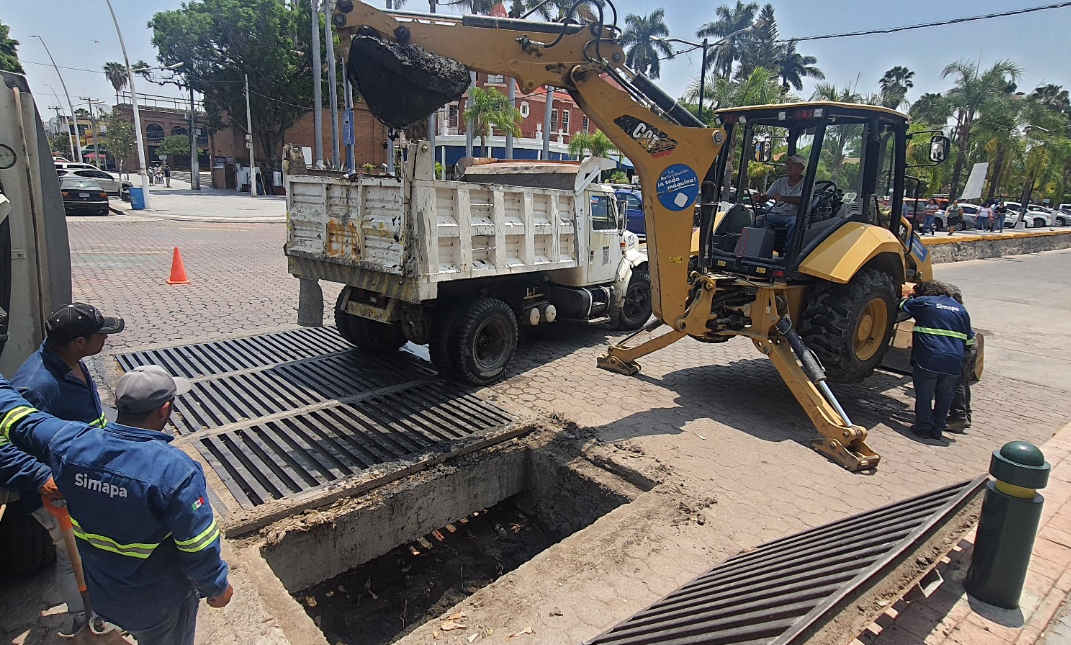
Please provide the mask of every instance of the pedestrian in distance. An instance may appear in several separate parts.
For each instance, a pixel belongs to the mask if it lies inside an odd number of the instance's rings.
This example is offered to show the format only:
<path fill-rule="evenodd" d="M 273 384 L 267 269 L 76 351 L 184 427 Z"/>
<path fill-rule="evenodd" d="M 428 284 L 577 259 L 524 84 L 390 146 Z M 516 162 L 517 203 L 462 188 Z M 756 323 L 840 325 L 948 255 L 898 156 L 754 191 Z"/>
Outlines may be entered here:
<path fill-rule="evenodd" d="M 165 163 L 163 166 L 163 175 L 166 183 L 166 187 L 170 188 L 171 174 L 171 170 L 169 166 Z"/>
<path fill-rule="evenodd" d="M 972 425 L 971 391 L 970 387 L 979 381 L 977 368 L 979 355 L 982 351 L 982 337 L 975 335 L 972 342 L 968 342 L 963 365 L 963 369 L 949 412 L 947 426 L 948 432 L 963 433 Z M 963 299 L 960 289 L 954 285 L 949 285 L 952 292 L 952 298 L 962 305 Z"/>
<path fill-rule="evenodd" d="M 1006 217 L 1008 211 L 1002 200 L 993 208 L 993 229 L 995 232 L 1002 233 Z"/>
<path fill-rule="evenodd" d="M 63 421 L 32 407 L 0 374 L 0 437 L 47 463 L 66 502 L 83 563 L 88 592 L 97 614 L 131 633 L 140 645 L 193 645 L 200 596 L 206 598 L 210 607 L 221 608 L 228 604 L 234 592 L 228 581 L 228 565 L 221 557 L 221 537 L 209 501 L 202 467 L 184 452 L 168 444 L 172 437 L 164 432 L 176 397 L 190 390 L 189 380 L 171 377 L 163 368 L 151 365 L 135 368 L 117 380 L 115 391 L 118 420 L 101 428 L 80 422 Z"/>
<path fill-rule="evenodd" d="M 963 224 L 963 209 L 960 205 L 958 199 L 955 199 L 946 211 L 946 216 L 948 231 L 948 235 L 952 235 L 957 229 L 961 229 Z"/>
<path fill-rule="evenodd" d="M 924 221 L 923 232 L 934 236 L 936 229 L 936 216 L 940 209 L 936 199 L 931 198 L 928 201 L 924 211 Z"/>
<path fill-rule="evenodd" d="M 989 201 L 984 202 L 977 215 L 975 227 L 976 230 L 991 230 L 992 209 Z"/>
<path fill-rule="evenodd" d="M 104 317 L 96 308 L 84 303 L 72 303 L 53 312 L 46 321 L 46 339 L 39 349 L 24 362 L 12 379 L 12 386 L 36 408 L 66 421 L 78 421 L 97 427 L 103 426 L 106 421 L 96 384 L 82 360 L 101 351 L 108 335 L 123 331 L 125 324 L 122 318 Z M 109 627 L 97 617 L 87 615 L 75 578 L 59 521 L 41 505 L 43 500 L 53 500 L 61 498 L 50 468 L 44 463 L 8 443 L 0 441 L 0 486 L 19 494 L 22 505 L 49 533 L 57 553 L 56 587 L 66 604 L 72 623 L 69 630 L 59 632 L 62 637 L 72 637 L 88 623 L 93 632 L 102 633 Z"/>
<path fill-rule="evenodd" d="M 962 371 L 967 345 L 974 341 L 969 316 L 964 306 L 952 298 L 952 290 L 948 285 L 933 280 L 904 286 L 904 298 L 900 303 L 900 309 L 911 316 L 915 321 L 911 357 L 915 395 L 915 422 L 913 430 L 918 436 L 941 440 L 947 427 L 947 418 Z"/>
<path fill-rule="evenodd" d="M 148 180 L 149 185 L 155 185 L 155 167 L 150 167 L 147 172 Z"/>

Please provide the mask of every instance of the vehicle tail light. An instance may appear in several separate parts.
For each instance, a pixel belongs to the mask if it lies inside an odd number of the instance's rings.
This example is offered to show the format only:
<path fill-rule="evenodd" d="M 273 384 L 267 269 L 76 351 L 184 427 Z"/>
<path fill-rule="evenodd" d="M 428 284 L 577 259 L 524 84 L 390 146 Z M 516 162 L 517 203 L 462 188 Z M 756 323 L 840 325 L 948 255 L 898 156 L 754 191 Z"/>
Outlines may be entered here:
<path fill-rule="evenodd" d="M 105 192 L 99 192 L 98 195 L 98 197 L 102 199 L 106 199 L 108 198 L 108 194 Z"/>
<path fill-rule="evenodd" d="M 71 193 L 68 191 L 61 191 L 61 196 L 64 197 L 70 197 Z"/>

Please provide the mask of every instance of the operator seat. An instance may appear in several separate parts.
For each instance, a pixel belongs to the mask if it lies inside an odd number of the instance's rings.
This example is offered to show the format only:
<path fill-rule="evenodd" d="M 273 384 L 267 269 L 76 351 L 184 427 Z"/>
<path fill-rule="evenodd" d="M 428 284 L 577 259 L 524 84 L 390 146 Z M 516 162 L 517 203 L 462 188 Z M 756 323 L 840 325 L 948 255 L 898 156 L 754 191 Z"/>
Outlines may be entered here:
<path fill-rule="evenodd" d="M 754 216 L 752 211 L 742 203 L 737 203 L 730 207 L 716 227 L 713 233 L 713 244 L 716 249 L 727 252 L 733 252 L 742 232 L 746 228 L 754 226 Z"/>

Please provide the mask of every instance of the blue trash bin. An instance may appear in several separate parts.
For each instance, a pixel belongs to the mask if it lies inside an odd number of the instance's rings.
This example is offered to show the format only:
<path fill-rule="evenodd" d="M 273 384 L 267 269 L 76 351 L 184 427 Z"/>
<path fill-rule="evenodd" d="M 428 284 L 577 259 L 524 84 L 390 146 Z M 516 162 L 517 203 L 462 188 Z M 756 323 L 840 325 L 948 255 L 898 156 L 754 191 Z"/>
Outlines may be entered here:
<path fill-rule="evenodd" d="M 144 190 L 142 187 L 131 187 L 129 190 L 131 206 L 133 210 L 141 210 L 145 209 Z"/>

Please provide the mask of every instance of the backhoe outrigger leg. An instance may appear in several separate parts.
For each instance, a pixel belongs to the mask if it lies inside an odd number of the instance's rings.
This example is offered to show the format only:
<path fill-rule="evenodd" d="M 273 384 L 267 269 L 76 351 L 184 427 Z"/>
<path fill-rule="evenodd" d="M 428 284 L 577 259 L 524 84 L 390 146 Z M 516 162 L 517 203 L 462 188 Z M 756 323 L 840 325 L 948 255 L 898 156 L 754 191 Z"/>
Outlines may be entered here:
<path fill-rule="evenodd" d="M 856 471 L 875 468 L 881 459 L 866 443 L 867 429 L 852 424 L 832 393 L 825 384 L 825 376 L 817 362 L 800 340 L 787 317 L 782 317 L 777 327 L 782 337 L 775 339 L 753 339 L 757 348 L 770 358 L 784 381 L 810 418 L 821 438 L 812 441 L 812 448 L 850 471 Z M 791 347 L 793 338 L 798 341 L 798 347 Z"/>
<path fill-rule="evenodd" d="M 640 334 L 653 331 L 664 324 L 656 318 L 640 329 L 620 342 L 609 347 L 606 354 L 597 357 L 597 367 L 613 372 L 629 376 L 637 374 L 640 370 L 640 366 L 635 360 L 665 347 L 687 336 L 684 332 L 671 331 L 651 339 L 639 345 L 630 347 L 627 343 Z"/>

